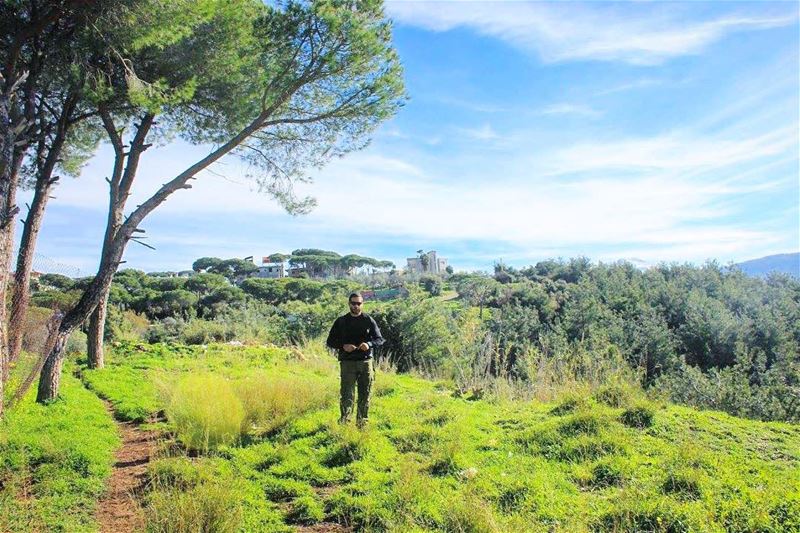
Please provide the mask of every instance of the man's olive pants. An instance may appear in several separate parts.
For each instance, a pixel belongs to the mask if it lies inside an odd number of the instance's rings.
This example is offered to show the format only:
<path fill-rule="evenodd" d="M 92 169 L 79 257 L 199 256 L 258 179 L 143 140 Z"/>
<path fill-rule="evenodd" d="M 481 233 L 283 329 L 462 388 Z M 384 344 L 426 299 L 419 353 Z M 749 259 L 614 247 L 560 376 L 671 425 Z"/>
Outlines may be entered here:
<path fill-rule="evenodd" d="M 357 423 L 362 424 L 367 423 L 371 388 L 374 377 L 373 360 L 363 361 L 340 361 L 341 384 L 340 389 L 340 423 L 346 423 L 352 414 L 356 385 L 358 390 Z"/>

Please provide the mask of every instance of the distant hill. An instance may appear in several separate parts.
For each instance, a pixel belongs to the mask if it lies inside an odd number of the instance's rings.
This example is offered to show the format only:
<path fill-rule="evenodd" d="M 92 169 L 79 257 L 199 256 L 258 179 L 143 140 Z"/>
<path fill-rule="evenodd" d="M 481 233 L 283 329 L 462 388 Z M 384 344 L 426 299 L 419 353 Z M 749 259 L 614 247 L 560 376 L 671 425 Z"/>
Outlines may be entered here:
<path fill-rule="evenodd" d="M 772 272 L 777 272 L 789 274 L 800 279 L 800 253 L 782 254 L 772 255 L 735 264 L 743 271 L 750 276 L 765 276 Z"/>

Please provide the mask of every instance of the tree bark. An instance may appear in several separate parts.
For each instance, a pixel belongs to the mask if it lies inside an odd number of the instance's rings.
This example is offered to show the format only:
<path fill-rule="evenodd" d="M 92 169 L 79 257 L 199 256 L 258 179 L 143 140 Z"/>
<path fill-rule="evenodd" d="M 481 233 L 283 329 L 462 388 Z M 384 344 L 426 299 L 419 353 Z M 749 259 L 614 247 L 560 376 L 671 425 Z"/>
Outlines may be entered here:
<path fill-rule="evenodd" d="M 124 251 L 126 240 L 116 240 L 106 256 L 102 257 L 98 272 L 78 302 L 66 315 L 59 326 L 55 344 L 49 353 L 42 369 L 37 395 L 37 402 L 44 403 L 55 399 L 58 395 L 60 376 L 65 354 L 64 348 L 69 335 L 76 329 L 88 318 L 110 286 L 115 272 Z"/>
<path fill-rule="evenodd" d="M 30 301 L 30 285 L 32 266 L 37 237 L 40 230 L 47 202 L 55 180 L 48 180 L 42 184 L 38 183 L 31 206 L 24 224 L 18 255 L 14 279 L 14 290 L 12 298 L 9 322 L 9 333 L 8 350 L 10 361 L 13 362 L 18 358 L 21 351 L 24 329 L 24 324 Z"/>
<path fill-rule="evenodd" d="M 100 298 L 97 306 L 90 317 L 87 335 L 87 359 L 89 368 L 96 369 L 100 369 L 104 368 L 104 342 L 105 322 L 107 314 L 108 296 L 108 291 Z"/>
<path fill-rule="evenodd" d="M 9 358 L 12 363 L 19 357 L 24 333 L 23 328 L 29 305 L 31 271 L 36 243 L 52 188 L 58 181 L 59 177 L 53 177 L 53 173 L 60 157 L 66 140 L 69 126 L 69 118 L 72 114 L 78 101 L 78 93 L 73 91 L 65 98 L 56 127 L 55 135 L 51 144 L 47 146 L 44 135 L 40 140 L 37 149 L 37 174 L 34 196 L 24 224 L 16 265 L 14 291 L 9 322 L 9 337 L 8 342 Z"/>
<path fill-rule="evenodd" d="M 74 329 L 66 330 L 59 328 L 53 347 L 44 363 L 40 376 L 38 387 L 37 401 L 41 402 L 54 400 L 58 394 L 67 340 Z"/>

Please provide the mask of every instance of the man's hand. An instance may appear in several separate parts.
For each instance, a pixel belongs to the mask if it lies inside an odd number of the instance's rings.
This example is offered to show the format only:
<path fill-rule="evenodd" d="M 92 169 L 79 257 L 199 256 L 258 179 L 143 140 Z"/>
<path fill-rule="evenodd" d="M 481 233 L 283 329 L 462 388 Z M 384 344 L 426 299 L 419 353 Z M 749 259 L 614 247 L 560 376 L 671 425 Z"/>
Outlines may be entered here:
<path fill-rule="evenodd" d="M 369 346 L 366 342 L 362 342 L 358 347 L 359 350 L 365 352 L 369 351 L 370 347 Z"/>
<path fill-rule="evenodd" d="M 346 344 L 343 346 L 343 350 L 348 353 L 350 353 L 356 350 L 357 347 L 355 345 L 351 344 Z"/>

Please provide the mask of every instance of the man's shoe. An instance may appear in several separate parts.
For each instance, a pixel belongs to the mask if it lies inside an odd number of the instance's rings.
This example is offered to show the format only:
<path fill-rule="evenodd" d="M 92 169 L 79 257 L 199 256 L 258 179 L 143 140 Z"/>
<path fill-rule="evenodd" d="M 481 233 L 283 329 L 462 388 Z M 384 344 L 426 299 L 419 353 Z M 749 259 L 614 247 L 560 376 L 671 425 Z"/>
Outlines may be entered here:
<path fill-rule="evenodd" d="M 367 427 L 368 423 L 368 420 L 364 419 L 360 419 L 356 421 L 356 424 L 359 429 L 363 429 Z"/>

